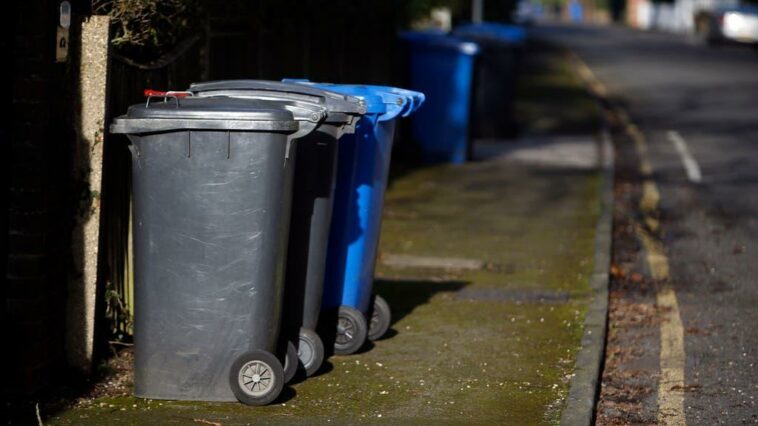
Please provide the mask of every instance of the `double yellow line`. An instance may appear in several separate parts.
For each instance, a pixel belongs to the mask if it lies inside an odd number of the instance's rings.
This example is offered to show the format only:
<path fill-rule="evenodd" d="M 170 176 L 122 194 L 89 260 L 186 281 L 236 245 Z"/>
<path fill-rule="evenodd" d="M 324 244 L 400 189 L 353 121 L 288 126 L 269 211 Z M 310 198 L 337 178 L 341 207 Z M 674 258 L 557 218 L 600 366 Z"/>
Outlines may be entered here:
<path fill-rule="evenodd" d="M 639 172 L 643 176 L 642 195 L 639 202 L 639 206 L 645 226 L 637 222 L 635 231 L 645 250 L 647 264 L 653 278 L 658 285 L 656 301 L 660 318 L 660 375 L 658 387 L 658 420 L 660 424 L 673 425 L 686 425 L 684 410 L 685 357 L 684 338 L 684 331 L 675 291 L 671 286 L 669 261 L 660 239 L 655 236 L 659 229 L 659 223 L 654 214 L 659 209 L 660 192 L 653 178 L 653 169 L 647 153 L 647 144 L 643 135 L 628 118 L 622 119 L 628 133 L 633 139 L 639 159 Z"/>
<path fill-rule="evenodd" d="M 685 425 L 684 401 L 685 365 L 684 330 L 675 290 L 671 287 L 669 262 L 662 243 L 657 236 L 660 226 L 656 213 L 659 208 L 660 192 L 653 177 L 654 169 L 649 159 L 648 148 L 645 136 L 633 122 L 625 111 L 607 102 L 607 89 L 596 77 L 589 67 L 574 53 L 570 54 L 577 67 L 578 72 L 595 96 L 606 101 L 607 112 L 614 117 L 633 141 L 639 160 L 639 172 L 643 178 L 642 195 L 639 201 L 639 209 L 642 214 L 642 223 L 635 223 L 635 234 L 644 247 L 648 267 L 652 277 L 658 285 L 656 299 L 660 320 L 660 375 L 658 387 L 658 423 L 668 425 Z"/>

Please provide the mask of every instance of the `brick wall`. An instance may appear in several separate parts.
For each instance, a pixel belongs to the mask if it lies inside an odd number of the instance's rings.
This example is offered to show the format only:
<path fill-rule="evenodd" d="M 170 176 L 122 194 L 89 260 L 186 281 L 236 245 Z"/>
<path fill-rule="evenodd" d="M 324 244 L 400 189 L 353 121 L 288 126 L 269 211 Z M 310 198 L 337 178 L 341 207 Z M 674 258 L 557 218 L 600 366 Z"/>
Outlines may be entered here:
<path fill-rule="evenodd" d="M 14 27 L 9 41 L 12 60 L 10 151 L 8 168 L 7 257 L 3 272 L 6 278 L 3 290 L 6 359 L 3 384 L 5 392 L 29 394 L 45 387 L 60 369 L 63 350 L 63 317 L 70 232 L 71 202 L 68 198 L 70 179 L 69 173 L 72 143 L 70 107 L 66 107 L 65 92 L 69 71 L 67 64 L 54 64 L 58 1 L 28 0 L 23 2 L 11 2 L 7 5 L 13 8 L 8 24 Z"/>

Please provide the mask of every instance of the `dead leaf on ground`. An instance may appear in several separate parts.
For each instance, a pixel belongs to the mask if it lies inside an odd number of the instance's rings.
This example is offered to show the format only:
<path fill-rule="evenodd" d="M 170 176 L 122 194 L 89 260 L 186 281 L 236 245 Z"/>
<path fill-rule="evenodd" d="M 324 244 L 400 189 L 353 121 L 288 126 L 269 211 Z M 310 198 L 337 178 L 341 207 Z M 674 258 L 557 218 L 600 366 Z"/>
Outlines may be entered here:
<path fill-rule="evenodd" d="M 614 264 L 611 265 L 610 272 L 611 276 L 615 278 L 623 278 L 626 274 L 624 270 L 618 265 L 614 263 Z"/>

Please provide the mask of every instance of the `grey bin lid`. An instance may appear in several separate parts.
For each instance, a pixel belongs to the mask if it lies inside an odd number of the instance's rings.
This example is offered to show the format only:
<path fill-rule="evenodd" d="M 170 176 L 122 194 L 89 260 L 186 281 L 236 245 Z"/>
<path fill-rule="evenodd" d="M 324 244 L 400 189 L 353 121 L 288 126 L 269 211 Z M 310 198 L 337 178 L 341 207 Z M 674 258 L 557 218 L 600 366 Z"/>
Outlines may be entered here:
<path fill-rule="evenodd" d="M 367 110 L 365 102 L 357 97 L 305 85 L 275 81 L 247 79 L 249 80 L 225 80 L 190 84 L 189 91 L 198 97 L 226 96 L 233 97 L 264 99 L 288 102 L 293 108 L 297 107 L 306 109 L 316 107 L 324 108 L 327 122 L 348 123 L 353 119 L 349 116 L 364 115 Z M 299 113 L 293 109 L 296 119 Z"/>
<path fill-rule="evenodd" d="M 221 97 L 204 98 L 186 97 L 170 97 L 164 98 L 149 98 L 146 103 L 131 106 L 126 114 L 115 119 L 111 127 L 111 133 L 128 133 L 132 134 L 179 130 L 212 130 L 263 131 L 292 133 L 300 127 L 292 112 L 280 103 L 262 100 Z"/>

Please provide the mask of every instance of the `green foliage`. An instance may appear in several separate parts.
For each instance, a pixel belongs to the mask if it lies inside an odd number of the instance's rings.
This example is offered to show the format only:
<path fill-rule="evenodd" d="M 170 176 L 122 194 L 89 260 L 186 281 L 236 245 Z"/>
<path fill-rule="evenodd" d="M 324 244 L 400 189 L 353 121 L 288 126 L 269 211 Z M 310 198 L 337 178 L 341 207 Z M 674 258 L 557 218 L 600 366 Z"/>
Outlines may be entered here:
<path fill-rule="evenodd" d="M 401 2 L 404 6 L 403 10 L 405 14 L 406 21 L 409 22 L 426 17 L 428 17 L 432 9 L 443 7 L 450 8 L 454 17 L 462 17 L 470 6 L 470 0 L 409 0 L 407 1 Z"/>
<path fill-rule="evenodd" d="M 105 297 L 106 311 L 105 316 L 108 321 L 111 335 L 118 340 L 124 340 L 126 335 L 132 335 L 133 317 L 122 295 L 113 285 L 109 280 L 106 284 Z"/>
<path fill-rule="evenodd" d="M 594 4 L 597 9 L 602 10 L 609 10 L 610 6 L 610 0 L 594 0 Z"/>
<path fill-rule="evenodd" d="M 137 60 L 148 60 L 155 59 L 175 46 L 184 39 L 202 29 L 203 10 L 200 0 L 93 0 L 93 9 L 96 14 L 108 15 L 112 18 L 114 26 L 113 45 L 120 53 Z"/>
<path fill-rule="evenodd" d="M 471 0 L 409 0 L 402 2 L 405 13 L 410 22 L 422 18 L 427 17 L 432 9 L 440 7 L 446 7 L 451 10 L 454 21 L 470 21 L 471 17 Z M 516 0 L 484 0 L 484 21 L 509 21 L 511 12 L 516 4 Z"/>

